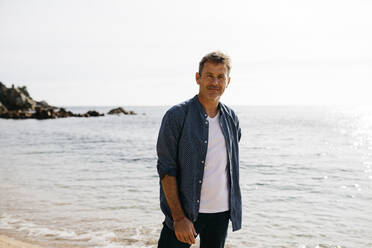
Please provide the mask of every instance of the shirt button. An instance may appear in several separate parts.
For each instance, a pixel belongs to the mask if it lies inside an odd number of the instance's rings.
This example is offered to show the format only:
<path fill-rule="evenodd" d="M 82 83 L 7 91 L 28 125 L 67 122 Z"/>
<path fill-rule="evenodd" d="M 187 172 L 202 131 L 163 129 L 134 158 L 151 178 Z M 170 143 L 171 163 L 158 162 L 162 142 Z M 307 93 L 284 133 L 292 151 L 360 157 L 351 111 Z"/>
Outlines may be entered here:
<path fill-rule="evenodd" d="M 201 182 L 203 181 L 199 180 L 199 184 L 203 183 Z"/>
<path fill-rule="evenodd" d="M 208 121 L 206 121 L 205 124 L 208 124 Z"/>
<path fill-rule="evenodd" d="M 204 143 L 207 143 L 207 140 L 205 140 Z"/>
<path fill-rule="evenodd" d="M 198 203 L 201 201 L 197 200 L 197 204 Z"/>
<path fill-rule="evenodd" d="M 202 160 L 201 163 L 204 164 L 204 160 Z"/>

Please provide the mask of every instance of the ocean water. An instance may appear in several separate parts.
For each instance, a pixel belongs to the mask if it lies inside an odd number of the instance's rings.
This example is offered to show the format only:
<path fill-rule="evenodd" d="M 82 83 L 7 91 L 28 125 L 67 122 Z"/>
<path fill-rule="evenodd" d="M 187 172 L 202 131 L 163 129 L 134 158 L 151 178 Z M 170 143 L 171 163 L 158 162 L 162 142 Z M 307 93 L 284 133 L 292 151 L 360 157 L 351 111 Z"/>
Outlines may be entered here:
<path fill-rule="evenodd" d="M 155 145 L 161 118 L 168 107 L 131 107 L 140 114 L 133 116 L 109 116 L 93 118 L 74 118 L 50 120 L 0 120 L 0 233 L 35 242 L 48 247 L 97 247 L 108 248 L 137 247 L 156 247 L 163 220 L 158 201 L 159 183 L 156 168 L 156 156 Z M 342 247 L 359 248 L 372 247 L 372 107 L 332 107 L 286 106 L 275 107 L 251 106 L 238 106 L 234 108 L 239 116 L 242 129 L 240 176 L 243 201 L 243 229 L 232 233 L 230 224 L 226 246 L 230 248 L 243 247 L 265 248 L 269 247 L 294 248 L 337 248 Z M 67 107 L 74 112 L 84 112 L 92 108 L 106 113 L 112 107 Z"/>

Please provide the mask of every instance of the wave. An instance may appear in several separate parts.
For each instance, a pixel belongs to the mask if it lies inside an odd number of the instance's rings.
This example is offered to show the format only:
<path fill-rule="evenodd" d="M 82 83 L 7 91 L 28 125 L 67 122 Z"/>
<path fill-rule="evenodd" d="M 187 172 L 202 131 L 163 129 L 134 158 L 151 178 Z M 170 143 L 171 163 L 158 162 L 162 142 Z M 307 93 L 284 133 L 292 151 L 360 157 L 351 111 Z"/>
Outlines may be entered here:
<path fill-rule="evenodd" d="M 76 231 L 61 227 L 48 227 L 10 215 L 10 214 L 5 213 L 0 216 L 0 230 L 16 231 L 16 232 L 22 233 L 31 238 L 37 237 L 39 241 L 41 239 L 51 242 L 64 244 L 71 243 L 79 243 L 79 246 L 109 248 L 140 247 L 147 248 L 152 247 L 155 241 L 151 242 L 147 241 L 145 235 L 150 231 L 142 230 L 140 226 L 134 229 L 136 230 L 131 230 L 132 235 L 128 236 L 127 234 L 125 238 L 117 236 L 114 231 Z"/>

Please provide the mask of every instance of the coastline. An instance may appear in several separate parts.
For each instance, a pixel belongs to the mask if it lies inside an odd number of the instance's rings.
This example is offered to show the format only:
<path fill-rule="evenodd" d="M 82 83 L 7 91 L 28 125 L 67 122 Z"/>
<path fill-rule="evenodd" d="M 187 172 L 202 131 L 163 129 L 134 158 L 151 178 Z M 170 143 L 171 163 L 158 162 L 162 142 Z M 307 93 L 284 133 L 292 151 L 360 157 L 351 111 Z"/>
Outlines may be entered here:
<path fill-rule="evenodd" d="M 0 234 L 0 248 L 42 248 L 42 247 L 32 244 L 24 242 L 24 241 L 17 240 L 11 237 Z"/>

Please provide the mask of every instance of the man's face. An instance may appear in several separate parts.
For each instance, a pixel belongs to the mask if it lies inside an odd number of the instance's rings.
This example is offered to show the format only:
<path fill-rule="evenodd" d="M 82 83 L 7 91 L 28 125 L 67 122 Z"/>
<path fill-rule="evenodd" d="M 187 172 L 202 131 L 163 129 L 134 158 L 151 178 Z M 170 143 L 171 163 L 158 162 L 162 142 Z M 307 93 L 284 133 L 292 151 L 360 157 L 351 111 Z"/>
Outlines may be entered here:
<path fill-rule="evenodd" d="M 205 62 L 201 75 L 197 71 L 196 76 L 196 80 L 199 85 L 199 96 L 207 100 L 218 101 L 221 96 L 224 92 L 228 85 L 230 81 L 230 77 L 228 75 L 228 71 L 227 66 L 221 63 Z"/>

